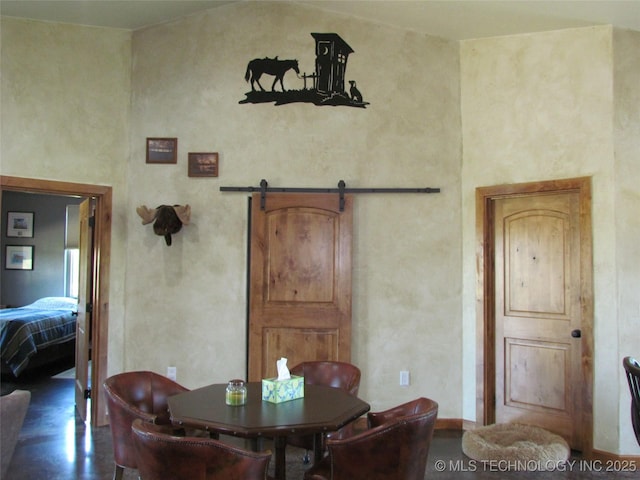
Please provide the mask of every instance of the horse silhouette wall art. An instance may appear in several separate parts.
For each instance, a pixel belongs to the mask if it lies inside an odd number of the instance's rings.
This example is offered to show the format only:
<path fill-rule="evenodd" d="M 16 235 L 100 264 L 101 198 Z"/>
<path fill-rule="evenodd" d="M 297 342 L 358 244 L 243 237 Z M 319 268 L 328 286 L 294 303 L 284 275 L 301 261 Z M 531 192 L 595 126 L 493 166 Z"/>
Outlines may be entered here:
<path fill-rule="evenodd" d="M 255 91 L 254 81 L 258 85 L 261 91 L 265 91 L 259 81 L 263 74 L 268 74 L 274 76 L 275 78 L 271 87 L 271 92 L 275 91 L 276 84 L 279 81 L 283 93 L 285 90 L 283 80 L 285 73 L 292 68 L 299 76 L 298 60 L 279 60 L 277 56 L 272 59 L 267 57 L 263 58 L 257 58 L 252 60 L 248 63 L 245 78 L 246 81 L 251 83 L 252 91 Z"/>
<path fill-rule="evenodd" d="M 345 81 L 347 60 L 353 49 L 338 35 L 334 33 L 311 33 L 316 43 L 315 71 L 310 74 L 304 73 L 300 75 L 298 59 L 281 60 L 277 56 L 273 58 L 266 57 L 253 59 L 248 62 L 245 74 L 245 81 L 250 83 L 251 91 L 246 93 L 246 98 L 238 103 L 272 103 L 279 105 L 297 102 L 311 103 L 320 106 L 328 105 L 335 106 L 348 106 L 366 108 L 369 102 L 364 102 L 361 92 L 356 86 L 355 80 L 349 80 L 350 88 L 348 93 L 345 88 Z M 269 75 L 274 77 L 270 91 L 266 90 L 260 82 L 263 75 Z M 290 88 L 285 88 L 285 74 L 292 69 L 296 75 L 295 80 L 291 74 L 287 76 L 287 84 Z M 291 88 L 298 81 L 299 88 Z M 276 90 L 278 82 L 281 88 Z"/>

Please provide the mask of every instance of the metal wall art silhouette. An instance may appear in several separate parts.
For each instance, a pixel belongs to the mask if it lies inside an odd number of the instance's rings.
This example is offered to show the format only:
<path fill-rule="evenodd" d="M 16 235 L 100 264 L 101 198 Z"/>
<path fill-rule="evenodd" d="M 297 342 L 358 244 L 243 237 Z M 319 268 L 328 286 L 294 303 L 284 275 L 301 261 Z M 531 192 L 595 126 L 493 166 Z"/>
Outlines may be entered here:
<path fill-rule="evenodd" d="M 345 88 L 345 81 L 347 61 L 350 54 L 355 52 L 339 35 L 332 33 L 310 33 L 315 40 L 315 72 L 308 75 L 304 72 L 301 76 L 297 59 L 261 58 L 252 59 L 248 64 L 245 75 L 245 81 L 250 83 L 251 91 L 246 93 L 246 98 L 238 103 L 268 103 L 273 102 L 277 105 L 299 102 L 310 103 L 320 106 L 328 105 L 335 106 L 348 106 L 364 108 L 370 103 L 364 101 L 361 93 L 357 88 L 355 80 L 347 80 L 350 86 L 348 92 Z M 285 75 L 291 70 L 296 73 L 296 78 L 302 81 L 301 89 L 286 89 L 284 85 Z M 260 82 L 264 75 L 274 76 L 270 91 L 266 90 Z M 291 85 L 291 80 L 286 81 Z M 290 73 L 287 78 L 291 77 Z"/>

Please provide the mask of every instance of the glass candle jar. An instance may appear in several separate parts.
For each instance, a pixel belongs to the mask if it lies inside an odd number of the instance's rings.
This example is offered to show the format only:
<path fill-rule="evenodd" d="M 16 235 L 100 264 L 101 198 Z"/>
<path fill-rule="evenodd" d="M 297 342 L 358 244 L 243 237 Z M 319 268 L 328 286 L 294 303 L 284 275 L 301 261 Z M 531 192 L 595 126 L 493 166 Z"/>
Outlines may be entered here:
<path fill-rule="evenodd" d="M 244 381 L 239 379 L 234 379 L 229 381 L 226 390 L 226 405 L 237 406 L 246 404 L 247 394 L 247 389 L 246 385 Z"/>

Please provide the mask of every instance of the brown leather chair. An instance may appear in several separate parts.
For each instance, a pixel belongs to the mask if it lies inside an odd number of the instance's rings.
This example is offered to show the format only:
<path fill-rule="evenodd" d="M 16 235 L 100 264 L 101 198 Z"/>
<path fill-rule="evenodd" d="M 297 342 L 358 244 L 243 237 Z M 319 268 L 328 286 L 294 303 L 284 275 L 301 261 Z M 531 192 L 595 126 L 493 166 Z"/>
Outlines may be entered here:
<path fill-rule="evenodd" d="M 623 360 L 623 364 L 626 374 L 631 395 L 631 418 L 633 427 L 637 442 L 640 446 L 640 363 L 635 358 L 627 356 Z"/>
<path fill-rule="evenodd" d="M 423 480 L 425 475 L 427 459 L 439 406 L 435 401 L 425 398 L 419 398 L 413 401 L 398 406 L 383 412 L 368 414 L 369 429 L 345 439 L 328 439 L 327 444 L 329 455 L 308 470 L 304 476 L 305 480 Z"/>
<path fill-rule="evenodd" d="M 118 374 L 107 378 L 104 385 L 113 444 L 114 459 L 115 463 L 114 480 L 122 479 L 124 468 L 137 469 L 136 457 L 134 452 L 131 428 L 133 421 L 139 418 L 148 423 L 166 425 L 171 425 L 168 409 L 167 400 L 169 396 L 188 391 L 188 389 L 169 379 L 156 373 L 148 371 L 135 371 Z"/>
<path fill-rule="evenodd" d="M 137 465 L 141 480 L 267 480 L 267 471 L 272 452 L 254 452 L 223 443 L 216 439 L 197 437 L 175 436 L 165 426 L 155 425 L 136 419 L 132 425 L 132 433 Z"/>
<path fill-rule="evenodd" d="M 357 397 L 359 388 L 361 373 L 360 369 L 354 365 L 346 362 L 332 361 L 307 361 L 297 365 L 290 370 L 290 374 L 304 377 L 305 384 L 329 386 L 342 389 Z M 314 435 L 307 436 L 291 436 L 287 437 L 287 443 L 307 450 L 305 457 L 305 463 L 309 462 L 308 450 L 309 451 L 314 449 Z M 342 438 L 351 435 L 352 429 L 352 424 L 348 424 L 337 432 L 328 433 L 324 438 Z"/>

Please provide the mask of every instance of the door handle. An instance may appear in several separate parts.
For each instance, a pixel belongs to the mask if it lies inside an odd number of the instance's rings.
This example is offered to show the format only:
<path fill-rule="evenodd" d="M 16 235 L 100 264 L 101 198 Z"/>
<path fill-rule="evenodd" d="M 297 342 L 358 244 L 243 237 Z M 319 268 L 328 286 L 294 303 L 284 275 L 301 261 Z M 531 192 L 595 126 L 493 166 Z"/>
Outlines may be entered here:
<path fill-rule="evenodd" d="M 581 331 L 580 329 L 576 329 L 571 332 L 571 336 L 574 338 L 580 338 L 581 336 Z"/>

